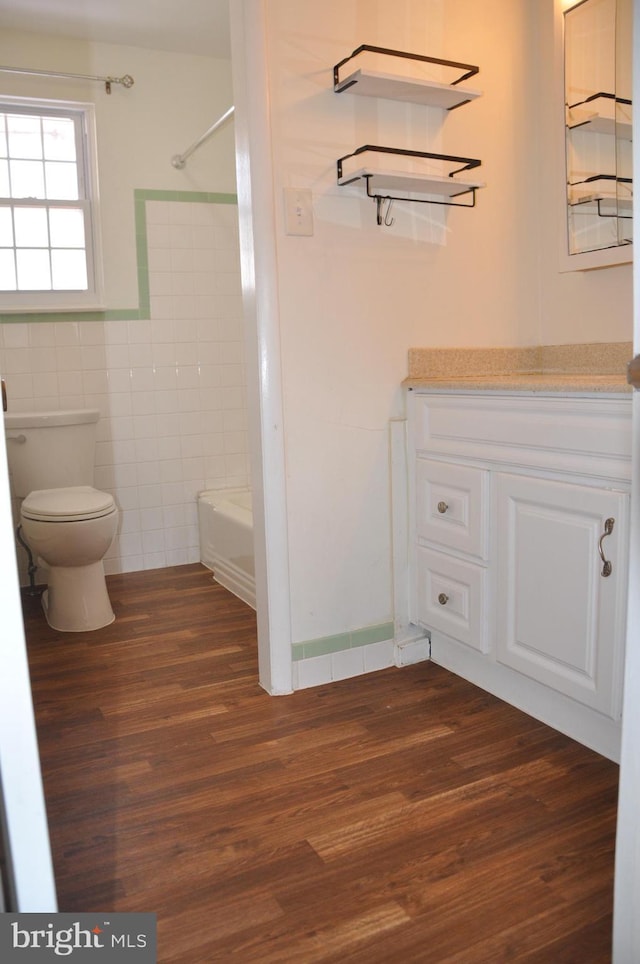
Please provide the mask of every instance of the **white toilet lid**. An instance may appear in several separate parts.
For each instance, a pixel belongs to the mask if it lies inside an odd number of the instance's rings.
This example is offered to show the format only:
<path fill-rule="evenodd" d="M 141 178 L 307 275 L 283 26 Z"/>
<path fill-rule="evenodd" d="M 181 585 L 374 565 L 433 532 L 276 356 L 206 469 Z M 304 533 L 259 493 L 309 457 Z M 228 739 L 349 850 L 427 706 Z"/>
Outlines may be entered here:
<path fill-rule="evenodd" d="M 24 518 L 40 521 L 55 521 L 55 522 L 88 520 L 102 517 L 111 513 L 115 508 L 115 502 L 111 495 L 88 486 L 78 486 L 55 489 L 37 490 L 30 493 L 22 502 L 21 513 Z"/>

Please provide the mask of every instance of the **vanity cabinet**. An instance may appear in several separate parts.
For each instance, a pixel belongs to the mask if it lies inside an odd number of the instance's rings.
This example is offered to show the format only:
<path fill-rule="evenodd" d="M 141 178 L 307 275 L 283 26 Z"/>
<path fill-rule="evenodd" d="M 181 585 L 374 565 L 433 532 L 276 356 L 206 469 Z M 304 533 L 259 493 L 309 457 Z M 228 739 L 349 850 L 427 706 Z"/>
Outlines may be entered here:
<path fill-rule="evenodd" d="M 564 396 L 506 393 L 414 391 L 409 392 L 410 489 L 410 620 L 431 633 L 431 659 L 614 759 L 618 754 L 626 607 L 631 396 Z"/>

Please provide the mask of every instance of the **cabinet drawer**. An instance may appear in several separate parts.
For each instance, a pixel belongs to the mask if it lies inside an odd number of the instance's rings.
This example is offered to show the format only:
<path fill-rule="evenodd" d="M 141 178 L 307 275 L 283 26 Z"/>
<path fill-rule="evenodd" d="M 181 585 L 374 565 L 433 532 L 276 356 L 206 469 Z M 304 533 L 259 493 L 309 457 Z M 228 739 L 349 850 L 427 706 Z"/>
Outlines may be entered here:
<path fill-rule="evenodd" d="M 428 628 L 436 629 L 482 652 L 486 652 L 487 629 L 486 624 L 486 572 L 483 567 L 458 560 L 446 555 L 418 546 L 415 585 L 415 620 Z"/>
<path fill-rule="evenodd" d="M 418 458 L 416 469 L 416 531 L 419 538 L 481 558 L 486 560 L 487 527 L 486 522 L 487 510 L 488 473 L 482 469 Z"/>
<path fill-rule="evenodd" d="M 619 398 L 545 397 L 541 394 L 530 396 L 489 395 L 484 393 L 446 394 L 412 392 L 408 401 L 413 445 L 416 451 L 445 457 L 464 457 L 499 463 L 507 463 L 625 481 L 630 478 L 631 434 L 631 397 Z"/>

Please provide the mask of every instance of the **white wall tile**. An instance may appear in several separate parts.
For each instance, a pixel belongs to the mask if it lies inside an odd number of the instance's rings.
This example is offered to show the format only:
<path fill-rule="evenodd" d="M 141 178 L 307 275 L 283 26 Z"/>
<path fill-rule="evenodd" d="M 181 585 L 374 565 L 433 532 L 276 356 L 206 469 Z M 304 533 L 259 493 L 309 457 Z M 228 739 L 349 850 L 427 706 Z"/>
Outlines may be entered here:
<path fill-rule="evenodd" d="M 294 678 L 294 685 L 296 689 L 302 689 L 325 684 L 332 681 L 332 674 L 331 657 L 327 655 L 300 660 L 294 663 Z"/>
<path fill-rule="evenodd" d="M 64 322 L 55 322 L 55 339 L 56 345 L 61 347 L 68 346 L 76 346 L 80 344 L 80 332 L 79 323 L 71 321 Z"/>
<path fill-rule="evenodd" d="M 364 666 L 365 672 L 371 672 L 390 667 L 395 665 L 394 643 L 393 640 L 388 640 L 363 646 Z"/>
<path fill-rule="evenodd" d="M 170 210 L 174 205 L 167 201 L 154 200 L 145 202 L 147 230 L 149 230 L 149 225 L 166 224 L 170 224 Z"/>
<path fill-rule="evenodd" d="M 7 392 L 8 402 L 13 410 L 16 406 L 13 404 L 15 400 L 28 400 L 34 398 L 34 385 L 37 383 L 38 379 L 29 374 L 13 374 L 7 381 Z M 19 407 L 24 409 L 24 404 Z M 34 410 L 32 406 L 31 410 Z"/>
<path fill-rule="evenodd" d="M 3 372 L 5 375 L 16 374 L 31 374 L 30 357 L 30 352 L 25 348 L 14 348 L 12 347 L 4 350 L 3 355 L 4 360 L 3 367 Z"/>
<path fill-rule="evenodd" d="M 131 399 L 131 395 L 126 392 L 113 392 L 107 396 L 107 415 L 131 415 L 132 411 Z"/>
<path fill-rule="evenodd" d="M 83 370 L 82 375 L 82 380 L 83 392 L 85 396 L 98 394 L 108 396 L 109 388 L 108 374 L 103 366 L 102 370 L 91 370 L 89 371 Z"/>
<path fill-rule="evenodd" d="M 52 363 L 52 354 L 51 347 L 37 347 L 31 349 L 25 353 L 26 359 L 30 372 L 34 374 L 46 372 L 50 372 L 54 366 Z"/>
<path fill-rule="evenodd" d="M 163 568 L 167 566 L 167 558 L 165 552 L 159 552 L 155 553 L 145 554 L 144 559 L 144 569 L 147 570 L 158 568 Z"/>
<path fill-rule="evenodd" d="M 110 377 L 113 370 L 128 370 L 130 367 L 130 358 L 128 342 L 123 343 L 108 343 L 105 349 L 105 363 Z"/>
<path fill-rule="evenodd" d="M 156 485 L 159 475 L 159 466 L 157 461 L 149 461 L 145 462 L 135 463 L 137 476 L 137 483 L 140 489 L 144 487 L 146 492 L 147 488 L 158 488 L 158 496 L 156 500 L 151 502 L 147 501 L 144 504 L 158 505 L 161 503 L 159 486 Z"/>
<path fill-rule="evenodd" d="M 165 533 L 163 529 L 159 529 L 155 530 L 149 530 L 142 533 L 142 537 L 143 553 L 146 555 L 164 551 L 165 545 Z"/>
<path fill-rule="evenodd" d="M 173 288 L 172 275 L 170 271 L 156 271 L 149 272 L 149 287 L 150 293 L 154 296 L 170 296 L 173 292 Z"/>
<path fill-rule="evenodd" d="M 138 487 L 139 501 L 140 508 L 161 506 L 163 504 L 162 497 L 162 486 L 158 484 L 140 484 L 140 481 Z M 157 479 L 157 474 L 153 477 Z"/>
<path fill-rule="evenodd" d="M 163 529 L 165 525 L 163 517 L 163 510 L 159 507 L 141 508 L 139 511 L 140 525 L 143 530 L 152 530 Z"/>
<path fill-rule="evenodd" d="M 93 345 L 94 346 L 106 344 L 105 325 L 101 320 L 100 322 L 84 322 L 79 324 L 79 330 L 80 344 L 87 346 Z"/>
<path fill-rule="evenodd" d="M 152 345 L 148 342 L 139 342 L 129 344 L 129 363 L 132 369 L 141 368 L 151 368 L 153 364 L 153 352 Z"/>
<path fill-rule="evenodd" d="M 364 665 L 363 646 L 351 649 L 331 654 L 331 665 L 332 679 L 336 681 L 364 674 Z"/>
<path fill-rule="evenodd" d="M 51 347 L 56 344 L 55 333 L 55 325 L 52 323 L 29 324 L 29 342 L 32 347 Z M 4 343 L 6 347 L 6 339 Z"/>

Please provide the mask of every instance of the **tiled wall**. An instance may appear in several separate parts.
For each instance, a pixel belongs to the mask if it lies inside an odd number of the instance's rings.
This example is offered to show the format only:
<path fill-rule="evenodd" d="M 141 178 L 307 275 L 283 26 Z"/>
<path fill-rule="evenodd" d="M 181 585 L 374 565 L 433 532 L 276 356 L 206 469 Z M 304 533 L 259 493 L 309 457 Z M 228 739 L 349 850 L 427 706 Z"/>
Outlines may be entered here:
<path fill-rule="evenodd" d="M 49 410 L 59 408 L 94 407 L 100 409 L 95 486 L 113 493 L 121 511 L 120 531 L 104 563 L 108 572 L 129 571 L 191 562 L 199 560 L 196 496 L 199 490 L 244 485 L 249 483 L 245 371 L 236 204 L 199 201 L 201 195 L 172 197 L 149 192 L 155 199 L 143 201 L 145 216 L 138 258 L 141 304 L 149 297 L 148 320 L 129 320 L 123 310 L 93 321 L 55 320 L 21 321 L 0 325 L 0 370 L 6 379 L 11 410 Z M 25 568 L 24 552 L 19 551 L 21 570 Z"/>

